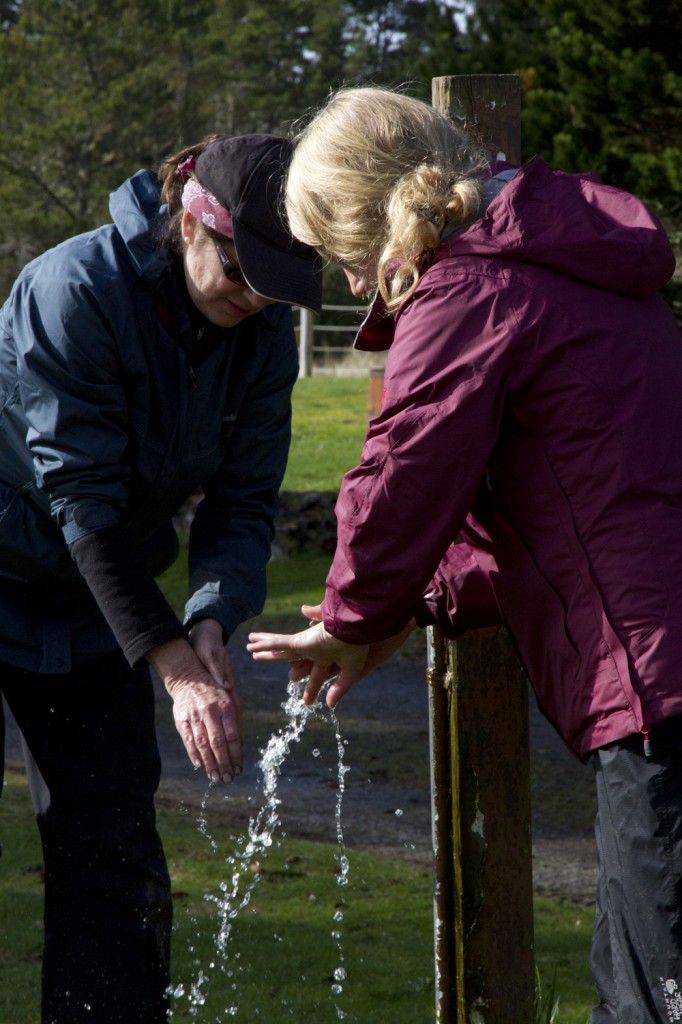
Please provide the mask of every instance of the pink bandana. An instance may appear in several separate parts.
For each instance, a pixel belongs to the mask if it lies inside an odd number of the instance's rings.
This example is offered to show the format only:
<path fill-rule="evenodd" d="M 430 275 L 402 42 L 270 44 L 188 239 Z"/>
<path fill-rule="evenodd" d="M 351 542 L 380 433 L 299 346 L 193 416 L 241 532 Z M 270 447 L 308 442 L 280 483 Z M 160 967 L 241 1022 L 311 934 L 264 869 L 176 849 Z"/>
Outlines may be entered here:
<path fill-rule="evenodd" d="M 218 201 L 212 193 L 202 187 L 196 178 L 188 178 L 185 184 L 182 195 L 182 206 L 205 225 L 220 234 L 232 239 L 233 235 L 232 220 L 228 211 L 220 205 Z"/>

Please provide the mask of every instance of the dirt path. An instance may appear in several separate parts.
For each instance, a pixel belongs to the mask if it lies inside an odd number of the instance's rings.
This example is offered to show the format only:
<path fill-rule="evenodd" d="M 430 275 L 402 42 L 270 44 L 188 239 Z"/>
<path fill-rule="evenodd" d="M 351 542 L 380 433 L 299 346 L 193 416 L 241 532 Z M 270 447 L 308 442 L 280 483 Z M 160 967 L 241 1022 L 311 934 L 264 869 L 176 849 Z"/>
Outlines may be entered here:
<path fill-rule="evenodd" d="M 341 820 L 347 848 L 367 848 L 430 864 L 431 858 L 428 705 L 423 644 L 416 639 L 407 651 L 379 669 L 342 702 L 337 717 L 346 768 Z M 192 770 L 172 721 L 170 702 L 159 683 L 157 724 L 163 763 L 163 778 L 159 799 L 195 814 L 205 802 L 209 828 L 225 828 L 238 835 L 263 804 L 262 777 L 257 762 L 272 736 L 287 727 L 288 720 L 281 706 L 286 699 L 286 668 L 279 666 L 256 665 L 244 649 L 244 633 L 233 640 L 231 648 L 244 708 L 246 768 L 235 785 L 208 789 L 204 775 Z M 592 830 L 594 803 L 591 773 L 571 756 L 530 700 L 531 765 L 533 782 L 533 855 L 535 892 L 586 904 L 593 902 L 595 872 Z M 338 787 L 338 752 L 335 725 L 327 713 L 321 720 L 309 721 L 299 742 L 293 743 L 278 782 L 279 814 L 284 835 L 335 842 L 337 836 L 335 815 Z M 8 763 L 19 766 L 22 757 L 15 727 L 8 728 Z"/>
<path fill-rule="evenodd" d="M 349 848 L 367 848 L 431 863 L 428 698 L 425 677 L 426 656 L 423 644 L 415 640 L 406 654 L 381 667 L 341 703 L 336 717 L 344 744 L 345 784 L 342 806 L 343 835 Z M 570 754 L 530 699 L 530 737 L 533 790 L 533 863 L 535 892 L 586 904 L 593 903 L 596 874 L 593 836 L 594 800 L 592 773 Z M 262 804 L 262 776 L 256 764 L 272 735 L 285 728 L 288 720 L 281 707 L 286 698 L 286 667 L 257 665 L 244 650 L 242 639 L 230 646 L 244 706 L 246 768 L 235 785 L 212 789 L 208 798 L 209 816 L 223 817 L 227 827 L 244 826 Z M 336 838 L 335 810 L 338 784 L 338 757 L 334 723 L 327 713 L 321 721 L 309 721 L 299 742 L 293 744 L 279 780 L 277 792 L 282 829 L 288 835 L 334 842 Z M 205 780 L 192 771 L 168 713 L 168 700 L 160 697 L 159 731 L 164 760 L 163 799 L 199 806 L 207 793 Z"/>

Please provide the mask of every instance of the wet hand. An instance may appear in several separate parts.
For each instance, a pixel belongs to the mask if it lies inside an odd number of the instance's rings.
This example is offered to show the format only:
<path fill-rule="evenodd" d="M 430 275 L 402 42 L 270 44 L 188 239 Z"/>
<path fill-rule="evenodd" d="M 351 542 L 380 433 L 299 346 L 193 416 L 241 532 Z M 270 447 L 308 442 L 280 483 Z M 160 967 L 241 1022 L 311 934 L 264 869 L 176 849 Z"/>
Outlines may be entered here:
<path fill-rule="evenodd" d="M 299 680 L 308 677 L 302 700 L 308 705 L 314 704 L 325 681 L 332 679 L 326 698 L 327 705 L 333 709 L 340 699 L 362 676 L 369 649 L 367 645 L 353 645 L 344 643 L 326 631 L 322 622 L 316 622 L 307 629 L 295 634 L 250 633 L 247 647 L 256 661 L 288 661 L 292 666 L 289 678 Z M 304 606 L 303 613 L 314 619 L 315 608 Z"/>
<path fill-rule="evenodd" d="M 215 645 L 215 630 L 202 628 L 190 641 L 175 640 L 152 649 L 146 657 L 162 679 L 173 701 L 173 711 L 175 723 L 189 757 L 196 768 L 203 767 L 211 780 L 229 782 L 242 770 L 241 721 L 241 707 L 227 651 L 220 654 Z"/>

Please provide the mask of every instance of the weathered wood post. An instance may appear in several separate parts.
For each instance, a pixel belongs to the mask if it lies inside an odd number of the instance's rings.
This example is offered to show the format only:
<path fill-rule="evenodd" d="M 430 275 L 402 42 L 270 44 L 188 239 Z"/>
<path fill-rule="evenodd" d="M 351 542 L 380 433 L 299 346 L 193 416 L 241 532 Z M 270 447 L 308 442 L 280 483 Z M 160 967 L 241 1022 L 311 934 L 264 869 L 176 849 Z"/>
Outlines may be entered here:
<path fill-rule="evenodd" d="M 435 869 L 434 906 L 436 1005 L 440 1024 L 531 1024 L 534 1018 L 534 969 L 527 684 L 507 637 L 474 632 L 451 644 L 433 629 L 429 638 L 429 687 L 432 759 L 432 793 Z M 520 81 L 516 75 L 475 75 L 432 79 L 433 104 L 476 133 L 490 147 L 493 157 L 503 155 L 512 162 L 520 161 Z"/>

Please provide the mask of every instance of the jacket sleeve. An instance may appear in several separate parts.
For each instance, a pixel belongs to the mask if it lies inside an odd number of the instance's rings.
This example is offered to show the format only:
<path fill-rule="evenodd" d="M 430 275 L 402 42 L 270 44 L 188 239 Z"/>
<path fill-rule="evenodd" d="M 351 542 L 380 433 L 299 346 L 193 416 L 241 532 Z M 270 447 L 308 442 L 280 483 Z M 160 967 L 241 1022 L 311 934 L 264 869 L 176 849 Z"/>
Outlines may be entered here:
<path fill-rule="evenodd" d="M 106 302 L 113 285 L 103 273 L 102 280 L 72 278 L 68 266 L 55 260 L 42 263 L 37 281 L 26 280 L 15 301 L 12 332 L 17 354 L 21 399 L 28 423 L 26 442 L 32 457 L 37 483 L 50 497 L 52 513 L 61 527 L 68 545 L 92 531 L 118 525 L 128 492 L 130 472 L 126 455 L 129 442 L 125 387 L 121 376 L 111 312 L 115 301 Z"/>
<path fill-rule="evenodd" d="M 298 373 L 298 359 L 290 308 L 281 306 L 277 319 L 270 319 L 268 352 L 246 394 L 231 436 L 230 444 L 219 470 L 203 487 L 204 495 L 191 526 L 189 549 L 189 599 L 185 611 L 185 622 L 189 624 L 199 618 L 212 617 L 221 622 L 226 640 L 240 623 L 262 611 L 266 592 L 266 565 L 270 558 L 279 491 L 286 467 L 291 433 L 291 395 Z"/>
<path fill-rule="evenodd" d="M 456 543 L 448 549 L 426 591 L 415 608 L 414 615 L 419 626 L 436 626 L 444 636 L 454 640 L 468 630 L 500 625 L 504 622 L 488 575 L 479 565 L 472 547 L 465 543 Z"/>
<path fill-rule="evenodd" d="M 382 413 L 370 424 L 360 465 L 345 476 L 337 505 L 338 542 L 323 605 L 325 627 L 334 635 L 350 644 L 377 641 L 397 634 L 412 617 L 448 548 L 458 535 L 473 504 L 504 415 L 511 333 L 515 320 L 504 285 L 504 272 L 490 262 L 490 270 L 476 274 L 457 273 L 439 264 L 425 275 L 413 297 L 399 312 L 385 375 L 385 398 Z"/>
<path fill-rule="evenodd" d="M 52 511 L 77 566 L 131 665 L 142 661 L 147 650 L 161 643 L 184 636 L 185 631 L 150 574 L 133 558 L 121 516 L 129 485 L 127 403 L 119 366 L 111 317 L 107 311 L 107 296 L 115 298 L 111 289 L 120 290 L 120 282 L 113 282 L 105 272 L 97 288 L 71 277 L 63 263 L 44 261 L 37 282 L 26 278 L 14 307 L 12 334 L 16 350 L 22 403 L 28 422 L 26 441 L 38 483 L 48 493 Z M 55 279 L 61 266 L 62 279 Z"/>

